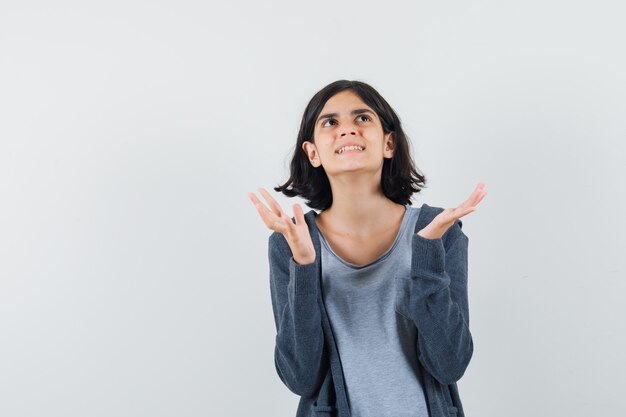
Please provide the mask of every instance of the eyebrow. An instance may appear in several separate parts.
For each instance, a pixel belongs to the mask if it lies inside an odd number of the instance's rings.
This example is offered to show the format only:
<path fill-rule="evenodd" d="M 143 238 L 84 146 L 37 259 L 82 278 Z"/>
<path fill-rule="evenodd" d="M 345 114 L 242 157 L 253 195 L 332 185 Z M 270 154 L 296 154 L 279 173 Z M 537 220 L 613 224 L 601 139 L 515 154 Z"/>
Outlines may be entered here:
<path fill-rule="evenodd" d="M 370 113 L 375 116 L 377 115 L 372 111 L 368 109 L 363 108 L 361 109 L 356 109 L 351 111 L 351 115 L 355 115 L 363 113 Z M 338 113 L 330 113 L 319 116 L 316 122 L 316 124 L 322 120 L 324 119 L 333 118 L 338 116 Z"/>

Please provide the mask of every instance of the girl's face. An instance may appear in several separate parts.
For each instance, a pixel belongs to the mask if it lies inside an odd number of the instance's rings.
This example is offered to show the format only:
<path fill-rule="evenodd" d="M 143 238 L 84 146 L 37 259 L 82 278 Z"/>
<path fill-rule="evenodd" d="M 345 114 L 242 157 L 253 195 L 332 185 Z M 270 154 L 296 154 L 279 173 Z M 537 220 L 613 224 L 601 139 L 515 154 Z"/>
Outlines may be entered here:
<path fill-rule="evenodd" d="M 326 102 L 315 123 L 314 134 L 314 142 L 307 141 L 303 143 L 303 150 L 307 153 L 310 163 L 315 167 L 323 166 L 327 176 L 353 171 L 360 171 L 375 172 L 382 169 L 384 158 L 392 158 L 395 140 L 392 132 L 384 134 L 381 122 L 377 114 L 368 106 L 364 103 L 358 95 L 350 90 L 345 90 L 334 95 Z M 358 149 L 345 147 L 355 145 Z"/>

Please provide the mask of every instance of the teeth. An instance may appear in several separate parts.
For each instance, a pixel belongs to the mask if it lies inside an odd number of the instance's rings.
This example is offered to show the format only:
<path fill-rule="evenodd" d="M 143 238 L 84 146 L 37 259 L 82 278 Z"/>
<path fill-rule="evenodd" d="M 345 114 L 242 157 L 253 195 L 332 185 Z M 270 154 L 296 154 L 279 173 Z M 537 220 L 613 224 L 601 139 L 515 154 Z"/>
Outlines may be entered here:
<path fill-rule="evenodd" d="M 358 150 L 362 151 L 364 149 L 360 146 L 356 145 L 351 145 L 353 146 L 346 146 L 341 148 L 336 152 L 339 154 L 343 153 L 345 151 L 354 150 Z"/>

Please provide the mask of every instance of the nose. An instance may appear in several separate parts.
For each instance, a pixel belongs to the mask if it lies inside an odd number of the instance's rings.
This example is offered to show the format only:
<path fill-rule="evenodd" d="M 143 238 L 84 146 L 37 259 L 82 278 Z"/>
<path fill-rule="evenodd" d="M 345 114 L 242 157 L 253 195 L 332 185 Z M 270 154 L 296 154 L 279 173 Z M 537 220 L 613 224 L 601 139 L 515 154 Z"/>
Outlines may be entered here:
<path fill-rule="evenodd" d="M 355 127 L 352 124 L 346 125 L 345 124 L 341 127 L 340 132 L 340 136 L 345 136 L 349 134 L 352 135 L 356 135 L 356 131 Z"/>

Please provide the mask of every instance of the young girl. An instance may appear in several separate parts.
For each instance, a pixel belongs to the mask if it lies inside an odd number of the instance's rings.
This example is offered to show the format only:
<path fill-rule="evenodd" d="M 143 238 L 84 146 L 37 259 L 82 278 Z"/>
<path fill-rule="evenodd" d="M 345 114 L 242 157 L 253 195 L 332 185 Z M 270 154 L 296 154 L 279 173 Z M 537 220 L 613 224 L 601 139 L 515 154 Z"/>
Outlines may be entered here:
<path fill-rule="evenodd" d="M 425 186 L 425 177 L 417 172 L 410 155 L 409 144 L 396 113 L 381 95 L 368 84 L 357 81 L 339 80 L 323 88 L 311 100 L 304 111 L 288 182 L 273 189 L 291 197 L 300 195 L 313 210 L 305 214 L 299 204 L 293 204 L 294 218 L 290 218 L 264 188 L 259 189 L 269 208 L 252 193 L 247 193 L 266 226 L 273 231 L 269 238 L 270 287 L 276 329 L 275 368 L 282 382 L 300 398 L 296 417 L 320 416 L 333 417 L 464 417 L 456 383 L 464 373 L 473 353 L 473 344 L 469 326 L 467 286 L 467 263 L 468 237 L 463 233 L 460 218 L 472 212 L 486 194 L 481 182 L 468 199 L 457 207 L 445 209 L 424 204 L 420 208 L 412 207 L 411 196 Z"/>

